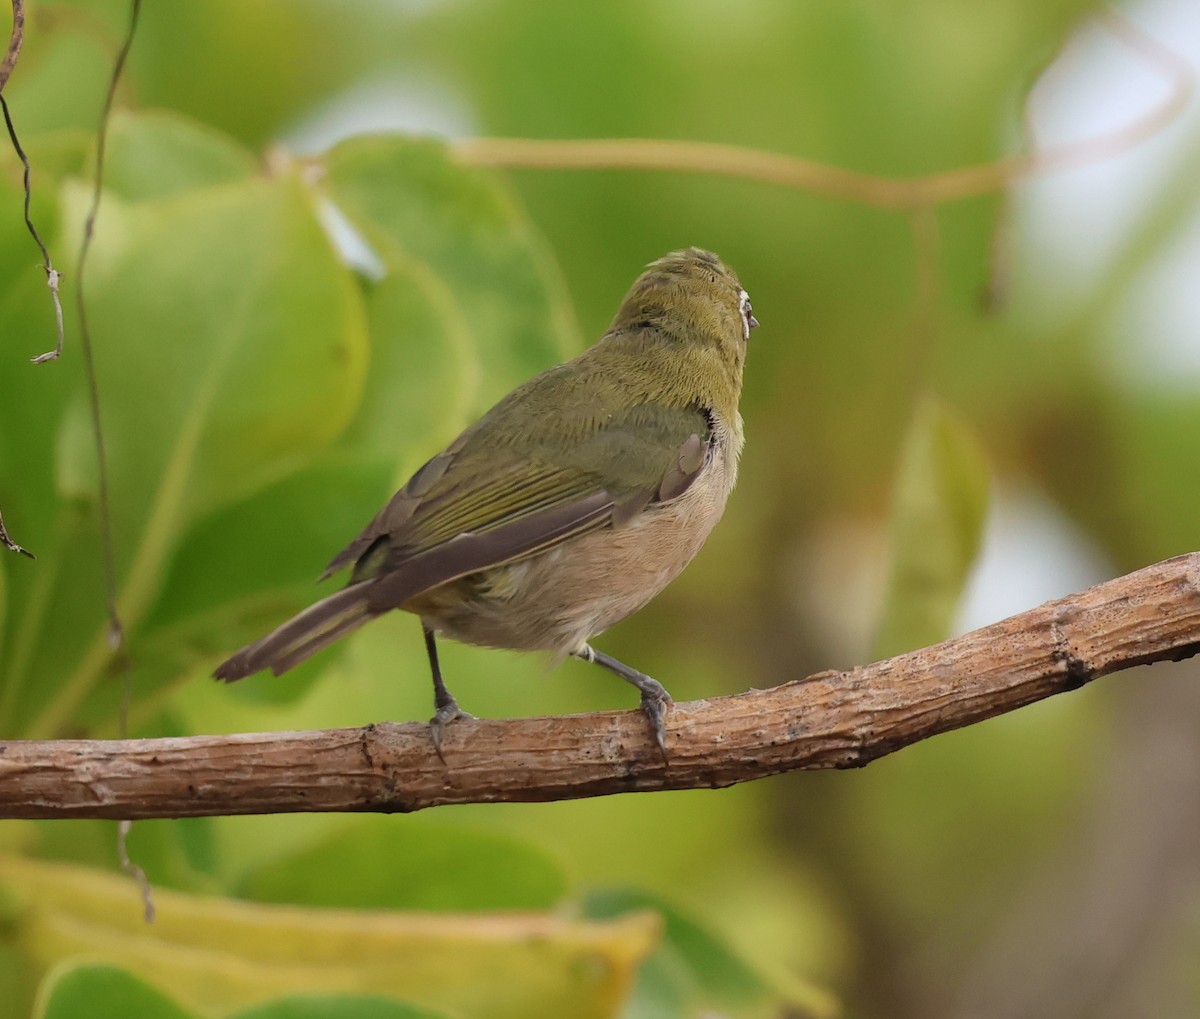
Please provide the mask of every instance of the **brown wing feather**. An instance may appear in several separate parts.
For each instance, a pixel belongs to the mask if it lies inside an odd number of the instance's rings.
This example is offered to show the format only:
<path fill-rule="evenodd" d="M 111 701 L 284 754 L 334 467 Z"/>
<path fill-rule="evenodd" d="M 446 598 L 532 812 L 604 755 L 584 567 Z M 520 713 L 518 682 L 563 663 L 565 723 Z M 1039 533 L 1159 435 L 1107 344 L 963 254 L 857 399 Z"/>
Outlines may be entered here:
<path fill-rule="evenodd" d="M 700 475 L 707 461 L 707 444 L 694 433 L 685 440 L 657 488 L 635 492 L 618 502 L 605 491 L 594 492 L 568 503 L 553 503 L 530 511 L 531 498 L 526 497 L 521 515 L 478 532 L 463 531 L 429 550 L 413 555 L 390 555 L 381 562 L 367 603 L 375 613 L 398 607 L 421 593 L 469 574 L 527 558 L 578 535 L 609 526 L 622 527 L 652 504 L 672 501 L 680 497 Z"/>
<path fill-rule="evenodd" d="M 598 492 L 566 505 L 556 506 L 527 515 L 480 533 L 463 533 L 430 550 L 408 558 L 401 563 L 384 568 L 370 586 L 368 604 L 373 613 L 399 607 L 412 598 L 441 585 L 470 574 L 526 558 L 575 536 L 607 526 L 611 518 L 613 502 L 606 492 Z"/>
<path fill-rule="evenodd" d="M 547 504 L 531 510 L 528 493 L 509 517 L 478 531 L 462 531 L 428 549 L 413 552 L 403 544 L 405 526 L 421 503 L 413 482 L 396 495 L 364 531 L 330 564 L 330 570 L 357 561 L 355 576 L 348 587 L 322 600 L 231 657 L 214 674 L 230 682 L 267 667 L 280 674 L 379 614 L 400 606 L 429 590 L 468 575 L 533 556 L 573 537 L 608 526 L 622 527 L 651 505 L 677 499 L 698 478 L 707 462 L 707 445 L 694 433 L 682 443 L 658 485 L 613 498 L 606 490 L 592 491 L 566 502 L 547 498 Z M 566 487 L 546 483 L 542 496 Z"/>
<path fill-rule="evenodd" d="M 487 437 L 504 431 L 475 426 L 423 466 L 347 547 L 330 562 L 323 577 L 354 563 L 354 582 L 382 575 L 466 535 L 478 536 L 558 508 L 567 508 L 607 491 L 613 512 L 606 522 L 621 528 L 653 502 L 670 501 L 683 493 L 702 469 L 712 434 L 711 419 L 702 408 L 674 409 L 639 404 L 614 413 L 600 414 L 585 401 L 557 402 L 555 415 L 536 413 L 523 417 L 518 440 L 498 443 Z M 488 417 L 505 417 L 510 402 L 540 398 L 536 380 L 495 407 Z M 604 465 L 598 474 L 592 464 Z"/>
<path fill-rule="evenodd" d="M 554 507 L 569 505 L 600 491 L 609 491 L 616 508 L 613 524 L 622 527 L 652 501 L 668 501 L 682 493 L 700 469 L 712 430 L 711 415 L 702 407 L 672 408 L 650 400 L 614 408 L 595 398 L 597 391 L 610 383 L 605 366 L 582 360 L 550 370 L 511 393 L 443 452 L 424 464 L 354 540 L 329 563 L 324 576 L 356 563 L 354 580 L 365 579 L 433 549 L 463 533 L 482 533 Z"/>

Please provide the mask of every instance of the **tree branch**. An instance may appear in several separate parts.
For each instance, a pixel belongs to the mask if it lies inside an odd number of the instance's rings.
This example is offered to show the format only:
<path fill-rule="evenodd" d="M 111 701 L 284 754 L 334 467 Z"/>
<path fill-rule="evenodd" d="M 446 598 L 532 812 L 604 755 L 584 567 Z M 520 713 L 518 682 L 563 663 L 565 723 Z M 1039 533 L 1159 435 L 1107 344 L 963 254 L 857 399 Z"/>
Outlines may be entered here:
<path fill-rule="evenodd" d="M 668 716 L 668 760 L 664 762 L 638 710 L 563 717 L 502 720 L 459 720 L 446 731 L 443 765 L 432 746 L 426 724 L 384 724 L 352 729 L 130 740 L 18 741 L 0 744 L 0 818 L 142 818 L 308 811 L 409 811 L 449 803 L 559 800 L 623 792 L 724 786 L 791 770 L 857 767 L 927 737 L 989 718 L 1116 671 L 1157 661 L 1180 660 L 1200 653 L 1200 554 L 1190 552 L 939 644 L 851 670 L 823 672 L 766 690 L 673 705 Z"/>

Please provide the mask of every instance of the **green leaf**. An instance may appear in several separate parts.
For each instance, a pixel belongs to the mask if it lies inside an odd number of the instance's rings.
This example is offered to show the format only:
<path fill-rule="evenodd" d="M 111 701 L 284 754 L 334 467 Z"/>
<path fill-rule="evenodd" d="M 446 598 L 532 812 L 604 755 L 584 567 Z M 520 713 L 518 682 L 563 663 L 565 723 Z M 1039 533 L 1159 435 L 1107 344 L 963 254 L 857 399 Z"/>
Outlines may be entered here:
<path fill-rule="evenodd" d="M 326 995 L 296 996 L 278 999 L 234 1013 L 228 1019 L 448 1019 L 452 1013 L 431 1010 L 393 999 L 376 996 L 346 994 L 342 995 Z"/>
<path fill-rule="evenodd" d="M 465 311 L 443 280 L 416 260 L 397 260 L 383 280 L 368 286 L 366 297 L 368 321 L 372 344 L 372 363 L 357 416 L 344 437 L 345 444 L 360 453 L 369 453 L 390 459 L 394 467 L 393 479 L 398 487 L 416 468 L 450 441 L 469 422 L 480 386 L 480 369 Z M 353 535 L 343 534 L 343 543 Z"/>
<path fill-rule="evenodd" d="M 273 181 L 256 180 L 195 192 L 156 204 L 152 221 L 128 247 L 92 301 L 97 342 L 106 352 L 100 380 L 111 412 L 108 427 L 114 477 L 124 470 L 113 512 L 134 537 L 165 543 L 184 525 L 291 472 L 340 435 L 357 406 L 366 369 L 367 339 L 360 298 L 315 218 L 309 198 L 297 180 L 287 177 Z"/>
<path fill-rule="evenodd" d="M 0 1004 L 0 1014 L 6 1019 L 25 1019 L 32 1014 L 37 988 L 33 983 L 25 965 L 19 954 L 10 946 L 0 942 L 0 988 L 5 989 L 3 1004 Z"/>
<path fill-rule="evenodd" d="M 580 346 L 556 268 L 515 200 L 489 174 L 455 165 L 439 142 L 383 136 L 353 139 L 337 146 L 325 156 L 325 185 L 332 201 L 362 233 L 389 270 L 412 275 L 419 264 L 424 285 L 431 287 L 431 276 L 443 281 L 442 293 L 456 302 L 472 338 L 472 349 L 481 366 L 481 387 L 470 409 L 480 413 L 510 389 Z"/>
<path fill-rule="evenodd" d="M 118 111 L 110 122 L 104 171 L 105 190 L 129 201 L 155 200 L 201 187 L 237 182 L 252 176 L 258 168 L 253 154 L 224 134 L 174 113 L 166 111 L 152 111 L 136 114 Z"/>
<path fill-rule="evenodd" d="M 588 895 L 585 905 L 586 915 L 608 919 L 648 907 L 660 914 L 665 922 L 663 950 L 669 949 L 687 975 L 687 980 L 710 1005 L 743 1006 L 761 1001 L 769 991 L 765 981 L 714 936 L 676 907 L 650 892 L 631 888 L 601 890 Z"/>
<path fill-rule="evenodd" d="M 585 898 L 585 915 L 600 918 L 611 918 L 648 909 L 661 916 L 665 924 L 664 939 L 639 972 L 638 984 L 627 1015 L 639 1019 L 694 1015 L 707 1010 L 729 1011 L 741 1017 L 768 1017 L 781 1015 L 824 1016 L 836 1013 L 828 993 L 787 976 L 769 977 L 753 968 L 717 936 L 683 911 L 656 894 L 639 889 L 620 888 L 594 891 Z"/>
<path fill-rule="evenodd" d="M 155 987 L 134 974 L 113 965 L 69 961 L 55 969 L 47 976 L 40 990 L 34 1012 L 34 1019 L 78 1019 L 83 1016 L 127 1017 L 131 1019 L 198 1019 L 198 1014 L 184 1008 Z"/>
<path fill-rule="evenodd" d="M 504 835 L 421 818 L 405 818 L 402 827 L 391 817 L 357 819 L 314 846 L 281 859 L 246 877 L 239 894 L 256 901 L 342 907 L 474 911 L 554 908 L 566 894 L 566 880 L 558 864 L 534 846 Z"/>
<path fill-rule="evenodd" d="M 305 466 L 341 434 L 357 405 L 365 370 L 367 339 L 360 295 L 317 221 L 308 195 L 298 181 L 287 176 L 273 181 L 252 179 L 138 204 L 114 230 L 114 245 L 89 282 L 90 318 L 99 358 L 119 581 L 119 603 L 126 629 L 134 634 L 161 590 L 174 549 L 191 523 Z M 40 654 L 22 668 L 23 715 L 29 732 L 53 732 L 69 718 L 97 684 L 108 654 L 99 613 L 103 600 L 96 553 L 93 479 L 85 468 L 86 427 L 65 429 L 59 481 L 89 513 L 65 522 L 56 548 L 46 547 L 49 570 L 70 562 L 27 631 Z M 61 630 L 60 639 L 46 640 L 49 619 Z M 112 202 L 108 221 L 120 223 L 120 206 Z M 72 411 L 66 420 L 79 422 L 83 411 Z"/>
<path fill-rule="evenodd" d="M 548 914 L 437 914 L 264 905 L 156 889 L 157 919 L 151 928 L 144 923 L 137 896 L 127 878 L 92 869 L 0 856 L 0 893 L 9 941 L 24 955 L 28 973 L 41 974 L 68 958 L 85 955 L 150 979 L 191 1008 L 215 1015 L 287 995 L 358 993 L 394 997 L 436 1010 L 501 1019 L 569 1015 L 576 1019 L 604 1019 L 615 1015 L 627 996 L 637 967 L 656 943 L 661 925 L 647 912 L 604 921 L 572 919 Z"/>
<path fill-rule="evenodd" d="M 949 633 L 965 582 L 980 547 L 987 508 L 989 472 L 986 455 L 963 420 L 933 397 L 919 401 L 901 455 L 891 517 L 892 561 L 874 653 L 877 660 L 943 640 Z"/>

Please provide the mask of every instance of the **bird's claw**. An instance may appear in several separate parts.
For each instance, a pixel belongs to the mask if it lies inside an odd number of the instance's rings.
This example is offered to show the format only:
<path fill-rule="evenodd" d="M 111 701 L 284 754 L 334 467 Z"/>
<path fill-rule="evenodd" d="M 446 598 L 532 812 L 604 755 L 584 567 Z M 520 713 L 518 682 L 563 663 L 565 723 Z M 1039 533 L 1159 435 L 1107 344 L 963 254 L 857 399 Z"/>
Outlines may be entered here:
<path fill-rule="evenodd" d="M 665 718 L 667 706 L 671 704 L 672 700 L 668 692 L 659 684 L 655 683 L 657 690 L 642 689 L 641 708 L 649 721 L 657 744 L 665 763 L 668 759 L 666 744 L 666 729 Z"/>
<path fill-rule="evenodd" d="M 435 714 L 430 720 L 430 735 L 436 753 L 442 763 L 446 763 L 442 748 L 442 739 L 445 728 L 448 724 L 460 719 L 474 720 L 475 716 L 461 709 L 454 699 L 450 697 L 448 701 L 439 704 Z"/>

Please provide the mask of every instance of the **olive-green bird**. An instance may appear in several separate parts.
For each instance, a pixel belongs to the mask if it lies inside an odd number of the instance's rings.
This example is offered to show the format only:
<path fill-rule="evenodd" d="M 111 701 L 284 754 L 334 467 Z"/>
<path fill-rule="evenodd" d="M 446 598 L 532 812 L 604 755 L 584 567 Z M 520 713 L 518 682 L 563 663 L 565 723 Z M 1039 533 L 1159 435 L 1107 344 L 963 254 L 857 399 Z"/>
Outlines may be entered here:
<path fill-rule="evenodd" d="M 426 463 L 327 568 L 323 577 L 353 566 L 349 584 L 230 657 L 214 674 L 230 682 L 269 667 L 277 676 L 378 615 L 399 608 L 420 617 L 433 676 L 436 710 L 430 726 L 440 755 L 443 726 L 465 715 L 444 684 L 437 659 L 436 633 L 475 645 L 571 655 L 603 666 L 637 687 L 658 743 L 665 753 L 665 708 L 671 697 L 659 682 L 590 647 L 590 639 L 644 606 L 684 569 L 718 521 L 735 482 L 744 433 L 738 407 L 747 342 L 758 322 L 737 276 L 710 252 L 692 247 L 655 260 L 633 284 L 604 337 L 574 360 L 546 371 L 510 393 L 445 449 Z"/>

